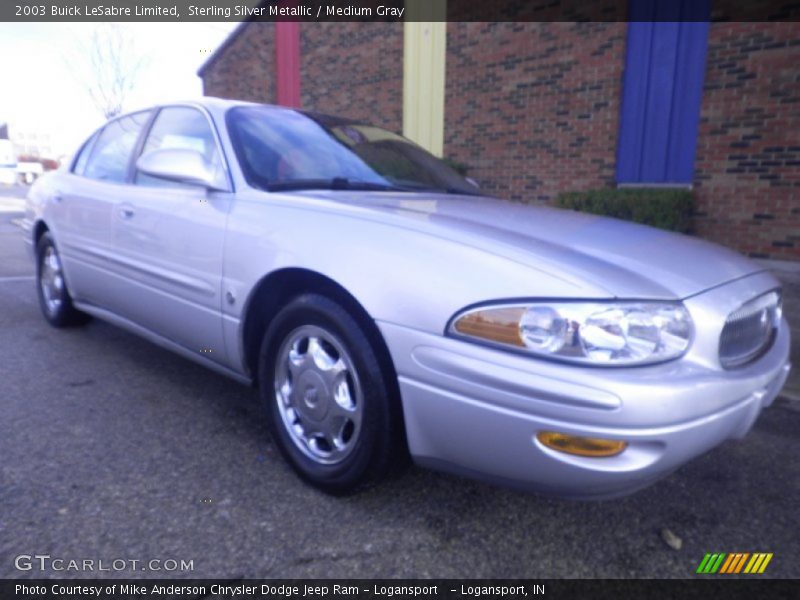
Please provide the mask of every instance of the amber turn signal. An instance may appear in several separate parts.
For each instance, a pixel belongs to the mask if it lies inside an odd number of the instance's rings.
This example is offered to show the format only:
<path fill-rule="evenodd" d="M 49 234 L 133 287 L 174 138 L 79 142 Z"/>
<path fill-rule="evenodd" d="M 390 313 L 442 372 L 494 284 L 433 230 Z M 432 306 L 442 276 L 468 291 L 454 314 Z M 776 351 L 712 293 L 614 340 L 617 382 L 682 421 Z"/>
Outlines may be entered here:
<path fill-rule="evenodd" d="M 558 451 L 579 456 L 596 457 L 611 457 L 620 454 L 627 446 L 627 442 L 617 440 L 583 437 L 554 432 L 539 432 L 536 437 L 544 445 Z"/>
<path fill-rule="evenodd" d="M 496 308 L 483 311 L 477 311 L 465 314 L 454 323 L 454 329 L 461 334 L 486 340 L 520 347 L 524 346 L 520 333 L 519 323 L 525 309 L 521 307 L 509 307 L 507 308 Z"/>

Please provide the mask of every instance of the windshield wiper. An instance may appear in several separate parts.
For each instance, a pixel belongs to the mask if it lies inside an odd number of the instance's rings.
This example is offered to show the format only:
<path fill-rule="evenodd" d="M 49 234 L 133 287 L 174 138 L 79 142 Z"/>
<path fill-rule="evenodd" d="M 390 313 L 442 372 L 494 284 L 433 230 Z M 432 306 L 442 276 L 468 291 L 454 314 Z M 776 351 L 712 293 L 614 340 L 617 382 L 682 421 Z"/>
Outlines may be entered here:
<path fill-rule="evenodd" d="M 312 190 L 316 189 L 327 190 L 374 191 L 421 192 L 428 192 L 480 196 L 486 195 L 477 190 L 473 191 L 453 187 L 441 188 L 429 187 L 422 185 L 416 185 L 386 184 L 342 177 L 337 177 L 329 179 L 300 179 L 273 181 L 264 183 L 262 187 L 268 191 L 291 191 Z"/>
<path fill-rule="evenodd" d="M 466 190 L 459 188 L 452 187 L 444 188 L 444 192 L 448 194 L 476 196 L 482 197 L 487 195 L 476 189 L 475 191 L 470 190 Z"/>
<path fill-rule="evenodd" d="M 366 191 L 410 191 L 409 189 L 399 186 L 351 179 L 343 177 L 337 177 L 330 179 L 299 179 L 268 182 L 264 186 L 267 191 L 293 191 L 311 189 Z"/>
<path fill-rule="evenodd" d="M 453 186 L 443 186 L 439 187 L 433 186 L 419 182 L 412 182 L 408 180 L 402 180 L 402 184 L 404 191 L 408 191 L 424 193 L 426 192 L 440 194 L 453 194 L 485 197 L 487 195 L 478 188 L 470 189 L 466 189 Z"/>

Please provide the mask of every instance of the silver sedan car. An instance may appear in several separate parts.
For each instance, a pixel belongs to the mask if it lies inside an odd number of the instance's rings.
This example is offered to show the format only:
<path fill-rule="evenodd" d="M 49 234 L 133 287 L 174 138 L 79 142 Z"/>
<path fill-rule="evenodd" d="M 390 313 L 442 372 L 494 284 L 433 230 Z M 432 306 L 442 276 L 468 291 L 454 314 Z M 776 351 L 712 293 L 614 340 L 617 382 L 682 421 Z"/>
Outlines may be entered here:
<path fill-rule="evenodd" d="M 644 487 L 728 439 L 742 437 L 779 392 L 789 372 L 789 329 L 782 317 L 780 283 L 760 266 L 729 250 L 701 240 L 612 219 L 550 208 L 514 204 L 482 195 L 477 186 L 410 141 L 367 123 L 270 106 L 208 99 L 199 102 L 161 106 L 115 118 L 89 137 L 72 161 L 31 189 L 24 223 L 38 275 L 38 294 L 44 317 L 56 328 L 85 323 L 89 316 L 105 319 L 243 383 L 257 385 L 276 445 L 301 477 L 327 492 L 343 493 L 380 478 L 410 455 L 416 463 L 511 486 L 567 497 L 596 498 L 625 494 Z"/>

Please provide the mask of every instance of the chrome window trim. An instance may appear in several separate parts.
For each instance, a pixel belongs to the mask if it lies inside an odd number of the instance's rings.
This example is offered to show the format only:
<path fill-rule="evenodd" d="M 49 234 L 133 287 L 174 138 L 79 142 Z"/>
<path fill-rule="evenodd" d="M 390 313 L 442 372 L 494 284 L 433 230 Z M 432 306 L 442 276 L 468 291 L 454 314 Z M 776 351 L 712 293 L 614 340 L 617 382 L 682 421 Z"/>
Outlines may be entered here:
<path fill-rule="evenodd" d="M 180 102 L 154 106 L 122 114 L 110 119 L 93 133 L 83 144 L 72 160 L 69 171 L 73 175 L 90 179 L 82 174 L 75 173 L 74 169 L 82 150 L 91 142 L 92 146 L 87 160 L 87 164 L 93 157 L 94 146 L 102 133 L 111 123 L 130 116 L 142 113 L 150 113 L 146 123 L 144 124 L 131 154 L 129 169 L 124 182 L 115 182 L 92 179 L 96 181 L 119 185 L 134 185 L 133 180 L 135 169 L 135 162 L 141 154 L 146 139 L 156 118 L 162 109 L 175 107 L 196 109 L 203 114 L 212 132 L 217 149 L 220 154 L 223 169 L 227 186 L 225 192 L 234 193 L 236 189 L 231 172 L 230 164 L 217 126 L 209 110 L 204 105 L 188 102 Z"/>

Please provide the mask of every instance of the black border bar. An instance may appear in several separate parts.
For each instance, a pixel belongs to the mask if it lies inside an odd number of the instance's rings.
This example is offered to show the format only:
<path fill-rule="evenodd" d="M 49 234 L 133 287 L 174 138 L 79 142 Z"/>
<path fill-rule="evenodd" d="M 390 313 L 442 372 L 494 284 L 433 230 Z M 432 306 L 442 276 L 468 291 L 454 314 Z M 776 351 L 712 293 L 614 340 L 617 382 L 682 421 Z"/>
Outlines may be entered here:
<path fill-rule="evenodd" d="M 4 600 L 78 600 L 82 599 L 125 600 L 147 599 L 154 600 L 244 599 L 261 600 L 404 600 L 422 598 L 429 600 L 469 600 L 479 598 L 499 598 L 515 600 L 540 597 L 573 599 L 616 600 L 623 598 L 669 599 L 720 598 L 727 600 L 766 598 L 773 600 L 797 598 L 800 593 L 800 580 L 774 580 L 753 576 L 745 577 L 713 575 L 687 579 L 604 579 L 600 580 L 584 579 L 559 580 L 547 579 L 405 579 L 374 580 L 358 579 L 249 579 L 227 580 L 187 579 L 0 579 L 0 597 Z"/>
<path fill-rule="evenodd" d="M 335 22 L 339 21 L 386 22 L 421 21 L 491 22 L 675 21 L 800 21 L 800 0 L 137 0 L 0 0 L 0 22 L 221 22 L 264 21 Z"/>

